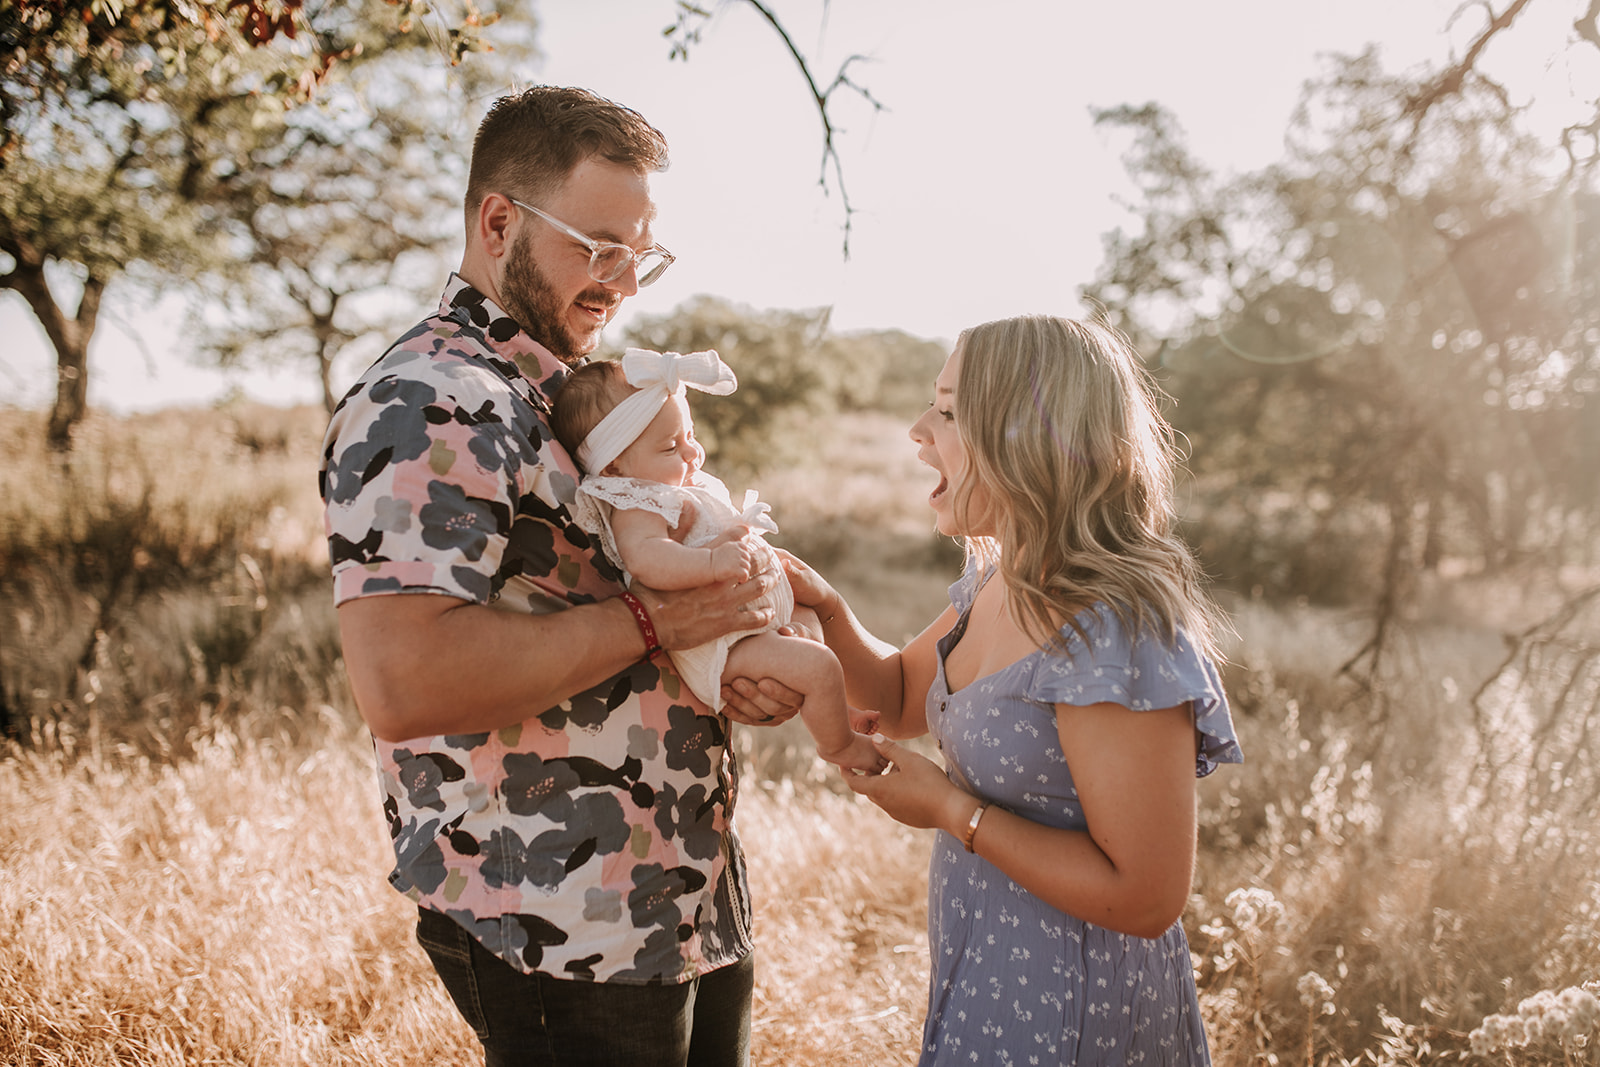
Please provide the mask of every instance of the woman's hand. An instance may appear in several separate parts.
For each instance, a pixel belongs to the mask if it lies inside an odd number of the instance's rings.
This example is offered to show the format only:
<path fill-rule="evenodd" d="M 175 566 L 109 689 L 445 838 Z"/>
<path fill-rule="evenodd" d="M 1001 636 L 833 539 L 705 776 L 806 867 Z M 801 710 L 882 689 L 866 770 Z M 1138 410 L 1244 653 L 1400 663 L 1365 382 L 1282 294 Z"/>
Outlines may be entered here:
<path fill-rule="evenodd" d="M 782 549 L 774 548 L 793 591 L 795 604 L 815 609 L 818 617 L 825 621 L 831 619 L 839 610 L 839 594 L 811 567 L 794 555 Z"/>
<path fill-rule="evenodd" d="M 890 761 L 889 768 L 877 775 L 845 774 L 845 780 L 851 790 L 866 797 L 897 821 L 915 828 L 940 828 L 955 833 L 966 826 L 978 801 L 954 785 L 938 765 L 917 753 L 879 734 L 872 737 L 881 754 Z"/>

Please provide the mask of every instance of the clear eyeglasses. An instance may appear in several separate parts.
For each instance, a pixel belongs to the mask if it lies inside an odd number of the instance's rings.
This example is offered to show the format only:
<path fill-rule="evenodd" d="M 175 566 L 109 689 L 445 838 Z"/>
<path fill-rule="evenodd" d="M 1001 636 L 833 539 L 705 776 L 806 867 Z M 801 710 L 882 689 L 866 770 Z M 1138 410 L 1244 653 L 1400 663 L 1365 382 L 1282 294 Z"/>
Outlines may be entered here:
<path fill-rule="evenodd" d="M 614 281 L 632 266 L 637 268 L 636 284 L 642 288 L 655 282 L 675 260 L 675 256 L 659 244 L 640 253 L 624 244 L 597 241 L 536 207 L 513 198 L 508 198 L 512 203 L 533 213 L 589 250 L 590 256 L 588 271 L 593 280 L 603 283 Z"/>

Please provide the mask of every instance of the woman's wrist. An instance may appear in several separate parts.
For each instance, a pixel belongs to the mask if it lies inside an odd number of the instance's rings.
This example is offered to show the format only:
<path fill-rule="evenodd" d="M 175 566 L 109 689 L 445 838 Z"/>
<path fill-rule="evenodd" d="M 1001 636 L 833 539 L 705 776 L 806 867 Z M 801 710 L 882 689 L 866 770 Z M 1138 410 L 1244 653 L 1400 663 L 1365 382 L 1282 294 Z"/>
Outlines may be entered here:
<path fill-rule="evenodd" d="M 943 827 L 948 832 L 959 842 L 970 851 L 971 847 L 970 843 L 977 830 L 975 823 L 981 821 L 988 806 L 982 799 L 952 786 Z"/>
<path fill-rule="evenodd" d="M 827 589 L 827 594 L 818 603 L 809 605 L 818 616 L 819 624 L 825 627 L 829 623 L 848 614 L 847 607 L 842 597 L 830 585 Z"/>

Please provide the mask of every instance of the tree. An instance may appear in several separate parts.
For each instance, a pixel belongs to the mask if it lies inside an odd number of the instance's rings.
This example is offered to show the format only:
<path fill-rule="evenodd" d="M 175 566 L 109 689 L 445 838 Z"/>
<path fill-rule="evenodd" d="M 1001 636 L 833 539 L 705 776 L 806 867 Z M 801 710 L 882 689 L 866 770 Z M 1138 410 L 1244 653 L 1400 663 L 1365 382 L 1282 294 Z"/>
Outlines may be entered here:
<path fill-rule="evenodd" d="M 833 373 L 828 361 L 816 358 L 827 337 L 828 310 L 790 311 L 757 311 L 704 295 L 690 300 L 666 315 L 642 317 L 631 324 L 624 336 L 626 346 L 685 353 L 710 349 L 718 351 L 735 371 L 740 383 L 736 393 L 695 407 L 696 430 L 708 453 L 708 466 L 715 470 L 720 466 L 751 474 L 772 458 L 786 456 L 789 443 L 811 417 L 832 407 Z"/>
<path fill-rule="evenodd" d="M 911 419 L 926 406 L 929 386 L 949 353 L 943 345 L 893 330 L 832 333 L 829 309 L 757 310 L 702 295 L 682 304 L 670 313 L 636 320 L 623 337 L 626 346 L 684 353 L 709 349 L 718 351 L 740 379 L 738 389 L 729 396 L 694 405 L 697 433 L 707 450 L 709 467 L 731 467 L 746 475 L 801 456 L 818 415 L 880 410 Z"/>
<path fill-rule="evenodd" d="M 1593 460 L 1600 452 L 1600 203 L 1593 155 L 1559 157 L 1527 136 L 1505 90 L 1473 72 L 1476 50 L 1435 78 L 1410 80 L 1386 74 L 1372 54 L 1339 60 L 1328 78 L 1308 85 L 1282 164 L 1222 182 L 1189 156 L 1170 116 L 1155 106 L 1101 111 L 1098 121 L 1133 133 L 1129 167 L 1145 192 L 1137 231 L 1109 235 L 1105 265 L 1085 294 L 1153 356 L 1177 401 L 1172 418 L 1192 444 L 1203 557 L 1225 577 L 1313 595 L 1371 595 L 1377 606 L 1373 638 L 1352 664 L 1376 673 L 1391 627 L 1409 607 L 1416 577 L 1449 556 L 1483 569 L 1592 558 L 1600 493 Z M 1510 21 L 1494 16 L 1484 34 L 1500 33 Z"/>
<path fill-rule="evenodd" d="M 87 404 L 87 353 L 107 286 L 119 278 L 153 289 L 202 277 L 229 260 L 237 232 L 230 229 L 229 196 L 252 183 L 241 163 L 266 146 L 290 144 L 294 107 L 337 79 L 400 50 L 430 47 L 425 35 L 407 33 L 413 12 L 380 0 L 329 0 L 311 9 L 295 2 L 273 10 L 244 4 L 244 30 L 234 34 L 220 2 L 181 5 L 149 0 L 128 5 L 20 3 L 0 18 L 0 32 L 16 49 L 0 80 L 0 110 L 7 124 L 0 159 L 5 180 L 0 190 L 0 251 L 11 261 L 0 282 L 26 299 L 57 352 L 58 386 L 46 433 L 53 447 L 64 449 Z M 63 305 L 46 270 L 53 263 L 74 276 L 80 292 L 75 310 Z M 451 30 L 446 49 L 460 44 Z"/>
<path fill-rule="evenodd" d="M 451 92 L 438 65 L 421 63 L 379 40 L 387 55 L 359 71 L 313 105 L 293 109 L 269 135 L 251 140 L 217 202 L 231 236 L 232 262 L 209 276 L 196 319 L 202 351 L 224 366 L 258 363 L 309 363 L 318 373 L 324 405 L 330 415 L 338 399 L 331 381 L 333 361 L 348 345 L 369 338 L 389 338 L 413 319 L 416 304 L 436 283 L 438 254 L 460 240 L 460 194 L 466 183 L 462 133 L 472 126 L 463 104 L 511 81 L 510 71 L 532 49 L 509 32 L 532 24 L 523 12 L 504 6 L 495 51 L 452 73 L 460 91 Z"/>
<path fill-rule="evenodd" d="M 371 179 L 356 176 L 354 131 L 306 116 L 312 107 L 326 107 L 365 70 L 434 50 L 443 68 L 470 71 L 462 58 L 487 48 L 481 31 L 500 16 L 482 16 L 471 0 L 457 0 L 448 18 L 423 0 L 197 0 L 181 4 L 166 0 L 17 0 L 0 11 L 0 45 L 10 60 L 0 72 L 0 174 L 0 284 L 26 299 L 57 353 L 58 383 L 47 431 L 51 446 L 64 450 L 87 407 L 88 353 L 104 294 L 114 280 L 154 290 L 210 279 L 240 281 L 242 273 L 221 268 L 243 260 L 277 306 L 297 318 L 308 350 L 323 368 L 348 341 L 387 324 L 342 313 L 359 295 L 384 286 L 405 252 L 430 245 L 426 226 L 408 225 L 367 251 L 346 242 L 344 261 L 334 267 L 336 240 L 317 246 L 291 232 L 296 221 L 336 221 L 340 234 L 353 235 L 363 224 L 414 223 L 416 217 L 377 215 L 338 192 L 341 185 L 370 191 Z M 833 86 L 820 92 L 805 59 L 771 11 L 756 0 L 747 0 L 777 32 L 811 89 L 824 130 L 824 186 L 830 160 L 843 192 L 829 109 L 833 90 L 842 86 L 867 95 L 841 71 Z M 222 359 L 251 359 L 286 339 L 264 340 L 268 316 L 236 315 L 229 329 L 209 346 Z M 684 57 L 710 12 L 682 2 L 671 55 Z M 78 302 L 70 309 L 51 286 L 64 270 L 77 282 Z M 409 210 L 425 211 L 434 194 L 408 181 Z M 389 162 L 414 163 L 413 149 L 383 140 Z M 299 185 L 293 212 L 270 200 L 286 185 Z M 396 111 L 382 120 L 392 133 L 406 129 L 411 116 Z M 264 176 L 254 166 L 264 159 L 280 170 Z M 308 166 L 304 182 L 283 172 Z M 505 47 L 505 25 L 495 31 L 496 48 Z"/>

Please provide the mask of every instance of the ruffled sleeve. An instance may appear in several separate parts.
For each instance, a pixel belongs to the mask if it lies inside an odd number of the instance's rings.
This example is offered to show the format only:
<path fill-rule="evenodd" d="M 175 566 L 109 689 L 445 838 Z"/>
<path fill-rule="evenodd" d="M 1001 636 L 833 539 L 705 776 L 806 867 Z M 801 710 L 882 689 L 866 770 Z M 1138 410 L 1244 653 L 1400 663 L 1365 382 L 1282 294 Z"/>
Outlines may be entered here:
<path fill-rule="evenodd" d="M 645 510 L 663 516 L 672 527 L 678 524 L 685 498 L 683 492 L 677 487 L 633 478 L 613 476 L 597 476 L 583 479 L 578 490 L 578 497 L 604 502 L 617 509 L 628 510 Z"/>
<path fill-rule="evenodd" d="M 599 538 L 605 554 L 621 569 L 626 570 L 613 534 L 609 517 L 613 510 L 645 510 L 663 516 L 671 527 L 678 525 L 685 499 L 682 489 L 658 483 L 617 476 L 585 477 L 579 484 L 571 510 L 574 522 L 587 533 Z"/>
<path fill-rule="evenodd" d="M 1089 639 L 1088 646 L 1070 626 L 1063 629 L 1069 655 L 1045 654 L 1029 682 L 1025 697 L 1039 703 L 1084 706 L 1100 703 L 1118 703 L 1138 712 L 1190 703 L 1199 744 L 1196 768 L 1197 777 L 1209 774 L 1221 763 L 1242 763 L 1242 756 L 1219 673 L 1211 659 L 1200 652 L 1180 628 L 1175 643 L 1169 646 L 1162 637 L 1142 632 L 1134 639 L 1104 604 L 1077 617 Z"/>
<path fill-rule="evenodd" d="M 969 611 L 984 580 L 993 569 L 982 569 L 976 558 L 969 557 L 966 562 L 965 569 L 961 577 L 947 589 L 952 604 L 961 616 Z"/>

